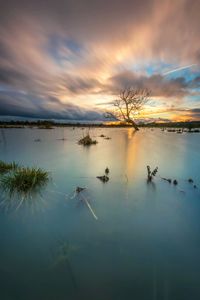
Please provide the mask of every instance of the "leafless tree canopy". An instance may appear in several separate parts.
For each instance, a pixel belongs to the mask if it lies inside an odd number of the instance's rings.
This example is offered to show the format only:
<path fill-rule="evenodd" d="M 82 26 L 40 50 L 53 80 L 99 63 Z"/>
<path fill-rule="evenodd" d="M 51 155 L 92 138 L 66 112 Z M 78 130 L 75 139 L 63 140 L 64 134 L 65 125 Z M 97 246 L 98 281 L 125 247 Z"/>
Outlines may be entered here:
<path fill-rule="evenodd" d="M 138 115 L 144 107 L 144 105 L 148 102 L 150 94 L 150 90 L 144 89 L 124 88 L 120 93 L 118 99 L 114 100 L 113 103 L 113 109 L 106 114 L 108 118 L 109 117 L 113 118 L 116 120 L 121 120 L 131 124 L 137 130 L 139 129 L 134 121 L 135 115 Z"/>

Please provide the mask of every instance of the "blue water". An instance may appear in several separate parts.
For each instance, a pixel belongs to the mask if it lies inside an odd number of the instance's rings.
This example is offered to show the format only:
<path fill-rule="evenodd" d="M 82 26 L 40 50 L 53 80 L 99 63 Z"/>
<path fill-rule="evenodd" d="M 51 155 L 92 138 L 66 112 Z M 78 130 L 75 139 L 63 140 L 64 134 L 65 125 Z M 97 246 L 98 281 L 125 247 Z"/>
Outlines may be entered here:
<path fill-rule="evenodd" d="M 28 129 L 0 129 L 0 159 L 9 162 L 13 161 L 26 166 L 37 166 L 49 171 L 51 179 L 47 187 L 38 195 L 28 200 L 18 210 L 14 206 L 9 206 L 1 194 L 0 227 L 0 300 L 50 300 L 83 299 L 112 300 L 149 300 L 172 299 L 177 300 L 200 299 L 200 134 L 179 134 L 148 129 L 142 129 L 136 133 L 131 129 L 91 129 L 90 134 L 99 143 L 88 148 L 76 143 L 89 129 L 58 128 L 50 130 Z M 73 197 L 76 186 L 87 187 L 82 196 L 87 200 L 98 219 L 96 220 L 84 201 L 79 197 Z M 152 183 L 147 183 L 146 165 L 150 165 L 152 169 L 158 166 L 158 174 Z M 96 176 L 103 175 L 106 167 L 110 168 L 109 181 L 104 185 Z M 177 187 L 165 181 L 161 177 L 179 180 Z M 199 188 L 194 189 L 193 184 L 187 182 L 190 177 Z M 100 137 L 101 133 L 108 136 L 110 141 Z"/>

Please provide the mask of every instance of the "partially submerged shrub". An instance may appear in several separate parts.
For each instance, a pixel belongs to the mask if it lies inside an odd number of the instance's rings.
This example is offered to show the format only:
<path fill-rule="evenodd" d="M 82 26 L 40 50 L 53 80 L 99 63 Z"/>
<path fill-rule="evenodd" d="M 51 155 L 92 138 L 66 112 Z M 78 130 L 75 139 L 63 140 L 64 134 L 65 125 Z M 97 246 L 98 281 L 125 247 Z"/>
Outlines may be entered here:
<path fill-rule="evenodd" d="M 150 166 L 147 166 L 147 178 L 149 182 L 152 181 L 153 177 L 155 177 L 158 171 L 158 167 L 156 167 L 152 172 Z"/>
<path fill-rule="evenodd" d="M 171 132 L 176 132 L 176 130 L 174 129 L 169 129 L 166 131 Z"/>
<path fill-rule="evenodd" d="M 45 171 L 39 168 L 26 168 L 22 167 L 24 168 L 18 168 L 15 172 L 11 172 L 0 179 L 1 187 L 2 188 L 4 192 L 8 193 L 10 197 L 14 195 L 18 195 L 24 197 L 29 196 L 37 192 L 48 183 L 49 177 L 48 172 Z"/>
<path fill-rule="evenodd" d="M 79 140 L 78 144 L 86 146 L 91 146 L 89 145 L 97 144 L 97 141 L 96 140 L 92 140 L 92 139 L 88 133 L 87 135 L 83 137 L 83 138 Z"/>
<path fill-rule="evenodd" d="M 100 176 L 95 177 L 97 178 L 104 183 L 108 182 L 109 180 L 109 179 L 108 175 L 110 171 L 108 167 L 106 167 L 105 172 L 104 170 L 105 174 L 106 175 Z"/>
<path fill-rule="evenodd" d="M 180 129 L 176 131 L 178 135 L 179 134 L 182 134 L 183 132 L 184 131 Z"/>
<path fill-rule="evenodd" d="M 0 160 L 0 174 L 4 174 L 9 172 L 10 171 L 16 170 L 18 167 L 18 165 L 14 162 L 10 163 L 6 163 Z"/>
<path fill-rule="evenodd" d="M 105 174 L 109 174 L 110 171 L 108 167 L 106 167 L 105 172 Z"/>
<path fill-rule="evenodd" d="M 74 191 L 78 194 L 86 189 L 86 188 L 81 187 L 77 186 L 76 190 Z"/>
<path fill-rule="evenodd" d="M 109 181 L 109 177 L 105 175 L 101 176 L 98 176 L 96 177 L 104 183 L 108 182 Z"/>

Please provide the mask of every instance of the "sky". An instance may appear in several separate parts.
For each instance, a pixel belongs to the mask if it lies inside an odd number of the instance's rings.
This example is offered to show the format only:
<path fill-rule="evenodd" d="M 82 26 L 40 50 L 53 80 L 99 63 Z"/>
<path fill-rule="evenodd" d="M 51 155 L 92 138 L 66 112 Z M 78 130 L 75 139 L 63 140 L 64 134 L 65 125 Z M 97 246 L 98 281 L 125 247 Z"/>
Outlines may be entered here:
<path fill-rule="evenodd" d="M 173 121 L 200 120 L 200 13 L 200 0 L 75 0 L 0 0 L 0 119 L 9 118 L 32 118 L 66 120 L 79 120 L 94 121 L 103 119 L 103 113 L 111 108 L 111 104 L 123 88 L 129 86 L 136 88 L 148 88 L 151 92 L 150 100 L 142 113 L 137 117 L 141 120 Z"/>

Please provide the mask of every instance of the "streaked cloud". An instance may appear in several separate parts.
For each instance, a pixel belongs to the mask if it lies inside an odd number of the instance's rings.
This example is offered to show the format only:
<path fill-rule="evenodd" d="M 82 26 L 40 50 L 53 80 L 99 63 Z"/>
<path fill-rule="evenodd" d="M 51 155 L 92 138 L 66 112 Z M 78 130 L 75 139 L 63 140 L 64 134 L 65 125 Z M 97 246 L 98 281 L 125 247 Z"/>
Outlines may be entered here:
<path fill-rule="evenodd" d="M 198 109 L 200 89 L 200 46 L 199 33 L 200 2 L 196 0 L 162 0 L 133 0 L 115 0 L 55 1 L 51 0 L 39 1 L 14 0 L 2 2 L 0 14 L 0 115 L 26 116 L 73 119 L 82 118 L 90 119 L 100 118 L 105 105 L 113 100 L 120 89 L 126 86 L 145 87 L 150 89 L 152 93 L 151 109 L 155 112 L 164 107 L 167 109 L 174 105 L 179 116 L 183 107 L 190 110 L 190 114 L 182 111 L 191 117 L 198 117 L 198 113 L 192 109 Z M 166 118 L 174 117 L 176 113 L 171 111 Z M 100 109 L 98 103 L 103 103 Z"/>

